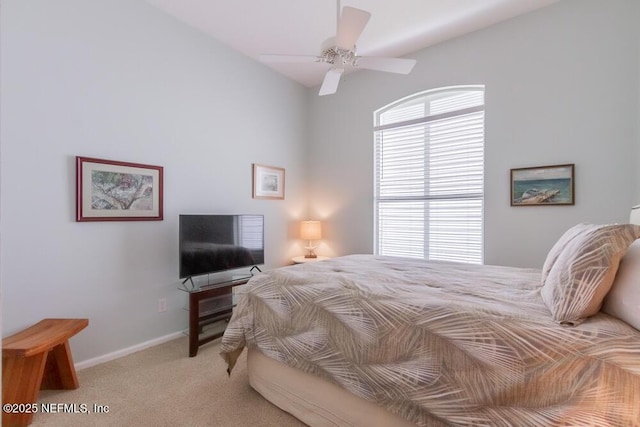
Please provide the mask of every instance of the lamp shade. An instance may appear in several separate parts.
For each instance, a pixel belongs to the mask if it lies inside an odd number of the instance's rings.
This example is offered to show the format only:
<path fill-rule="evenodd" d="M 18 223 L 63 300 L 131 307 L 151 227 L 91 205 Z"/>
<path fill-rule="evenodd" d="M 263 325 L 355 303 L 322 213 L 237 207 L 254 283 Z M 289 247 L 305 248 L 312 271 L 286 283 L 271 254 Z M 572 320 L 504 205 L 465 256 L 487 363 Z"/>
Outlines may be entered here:
<path fill-rule="evenodd" d="M 301 221 L 300 234 L 301 239 L 308 240 L 318 240 L 322 238 L 321 227 L 320 221 L 314 221 L 308 220 L 310 221 Z"/>
<path fill-rule="evenodd" d="M 640 205 L 637 205 L 633 207 L 632 208 L 629 221 L 631 224 L 635 224 L 640 225 Z"/>

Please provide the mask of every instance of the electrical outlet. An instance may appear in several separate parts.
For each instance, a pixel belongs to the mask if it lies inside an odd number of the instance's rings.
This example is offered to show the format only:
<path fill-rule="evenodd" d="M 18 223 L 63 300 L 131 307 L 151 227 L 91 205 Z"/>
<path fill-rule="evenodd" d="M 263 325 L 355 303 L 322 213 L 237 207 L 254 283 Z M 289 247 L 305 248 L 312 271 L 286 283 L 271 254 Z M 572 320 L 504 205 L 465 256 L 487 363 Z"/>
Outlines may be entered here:
<path fill-rule="evenodd" d="M 166 312 L 167 310 L 167 302 L 166 298 L 160 298 L 158 301 L 158 312 Z"/>

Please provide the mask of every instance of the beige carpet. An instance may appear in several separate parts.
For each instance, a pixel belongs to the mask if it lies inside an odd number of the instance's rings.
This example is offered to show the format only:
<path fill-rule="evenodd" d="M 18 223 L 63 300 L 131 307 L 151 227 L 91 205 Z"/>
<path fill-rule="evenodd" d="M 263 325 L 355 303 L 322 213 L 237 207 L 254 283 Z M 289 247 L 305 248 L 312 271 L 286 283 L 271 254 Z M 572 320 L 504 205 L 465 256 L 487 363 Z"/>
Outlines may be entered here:
<path fill-rule="evenodd" d="M 67 391 L 41 391 L 39 403 L 59 403 L 76 404 L 81 412 L 83 403 L 90 413 L 39 413 L 34 416 L 33 427 L 102 426 L 126 427 L 131 426 L 244 426 L 305 426 L 300 421 L 269 403 L 249 386 L 246 368 L 246 349 L 230 378 L 226 373 L 226 367 L 219 353 L 219 339 L 201 347 L 196 357 L 188 358 L 188 338 L 184 337 L 104 364 L 78 371 L 80 389 Z M 109 413 L 93 413 L 94 404 L 108 407 Z"/>

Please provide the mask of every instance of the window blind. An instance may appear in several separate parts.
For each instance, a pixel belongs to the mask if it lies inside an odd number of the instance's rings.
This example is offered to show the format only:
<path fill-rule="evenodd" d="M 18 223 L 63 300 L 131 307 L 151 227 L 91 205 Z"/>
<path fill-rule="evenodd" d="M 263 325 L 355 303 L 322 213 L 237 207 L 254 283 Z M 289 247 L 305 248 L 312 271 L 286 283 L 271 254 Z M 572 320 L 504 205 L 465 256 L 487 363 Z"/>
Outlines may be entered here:
<path fill-rule="evenodd" d="M 451 89 L 421 93 L 399 101 L 376 112 L 374 133 L 375 153 L 375 252 L 381 255 L 402 256 L 438 260 L 461 261 L 480 264 L 483 260 L 484 119 L 484 89 L 480 87 L 463 89 Z"/>

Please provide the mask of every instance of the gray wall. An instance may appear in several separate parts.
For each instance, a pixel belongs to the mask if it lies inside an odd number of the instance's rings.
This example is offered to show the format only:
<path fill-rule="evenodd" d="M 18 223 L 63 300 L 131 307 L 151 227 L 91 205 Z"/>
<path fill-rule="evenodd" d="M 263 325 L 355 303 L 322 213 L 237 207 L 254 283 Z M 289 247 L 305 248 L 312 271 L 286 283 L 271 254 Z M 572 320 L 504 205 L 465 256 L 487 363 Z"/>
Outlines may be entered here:
<path fill-rule="evenodd" d="M 311 215 L 326 222 L 327 238 L 322 249 L 324 254 L 371 253 L 373 249 L 373 111 L 393 101 L 419 91 L 453 85 L 486 84 L 485 263 L 518 266 L 541 267 L 547 252 L 561 233 L 577 222 L 626 222 L 630 206 L 640 201 L 636 183 L 638 160 L 638 88 L 640 76 L 638 54 L 638 3 L 630 0 L 564 0 L 558 3 L 478 32 L 426 49 L 412 56 L 419 61 L 409 77 L 363 71 L 346 76 L 335 96 L 313 98 L 311 106 L 310 171 L 312 184 Z M 571 207 L 509 207 L 510 168 L 559 164 L 576 163 L 576 205 Z"/>
<path fill-rule="evenodd" d="M 186 294 L 178 289 L 178 214 L 183 213 L 264 213 L 266 225 L 266 266 L 281 266 L 304 249 L 290 231 L 291 224 L 306 212 L 304 165 L 308 93 L 304 88 L 172 19 L 142 1 L 120 0 L 6 0 L 2 3 L 0 75 L 1 106 L 1 262 L 3 337 L 46 317 L 88 317 L 91 325 L 72 340 L 77 363 L 181 331 L 187 328 Z M 75 156 L 79 155 L 164 166 L 164 221 L 75 223 Z M 282 201 L 252 200 L 251 165 L 255 162 L 286 168 L 286 199 Z M 169 311 L 158 314 L 158 298 L 167 297 Z"/>
<path fill-rule="evenodd" d="M 638 77 L 637 87 L 638 97 L 636 106 L 638 115 L 636 121 L 635 121 L 637 138 L 636 153 L 636 173 L 634 177 L 635 187 L 634 198 L 635 204 L 640 204 L 640 30 L 637 34 L 637 48 L 636 52 L 638 63 L 637 63 L 639 79 Z M 640 3 L 636 7 L 636 22 L 640 22 Z"/>

